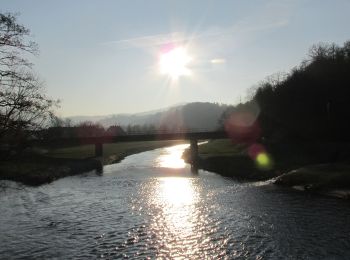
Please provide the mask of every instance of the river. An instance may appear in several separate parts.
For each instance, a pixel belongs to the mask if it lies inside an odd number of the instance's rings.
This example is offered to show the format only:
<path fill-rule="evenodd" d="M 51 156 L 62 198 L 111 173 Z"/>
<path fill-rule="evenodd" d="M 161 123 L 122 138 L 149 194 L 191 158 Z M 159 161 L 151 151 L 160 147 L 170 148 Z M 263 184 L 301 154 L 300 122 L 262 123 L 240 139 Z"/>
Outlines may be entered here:
<path fill-rule="evenodd" d="M 306 194 L 302 192 L 280 188 L 268 183 L 241 183 L 203 170 L 193 175 L 189 167 L 179 158 L 187 145 L 178 145 L 129 156 L 119 164 L 106 166 L 102 175 L 98 175 L 93 172 L 61 179 L 52 183 L 38 187 L 29 187 L 7 181 L 0 181 L 0 259 L 97 259 L 113 259 L 122 258 L 141 259 L 150 258 L 219 259 L 350 259 L 350 206 L 348 201 L 332 198 Z"/>

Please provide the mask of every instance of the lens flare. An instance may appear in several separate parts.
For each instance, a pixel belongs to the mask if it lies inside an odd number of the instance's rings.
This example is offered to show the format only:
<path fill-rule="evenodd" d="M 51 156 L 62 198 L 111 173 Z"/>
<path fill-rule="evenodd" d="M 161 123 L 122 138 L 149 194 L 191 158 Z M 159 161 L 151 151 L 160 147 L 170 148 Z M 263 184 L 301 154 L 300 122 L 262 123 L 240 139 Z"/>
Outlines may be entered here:
<path fill-rule="evenodd" d="M 225 122 L 225 130 L 231 140 L 235 142 L 242 143 L 252 143 L 259 139 L 261 135 L 261 130 L 258 122 L 256 116 L 249 112 L 238 112 L 232 113 L 229 117 Z"/>
<path fill-rule="evenodd" d="M 273 161 L 271 155 L 268 153 L 263 145 L 258 143 L 257 143 L 250 145 L 250 147 L 248 149 L 248 154 L 252 160 L 254 160 L 256 164 L 257 168 L 261 169 L 262 170 L 271 170 L 273 167 Z"/>
<path fill-rule="evenodd" d="M 243 143 L 252 144 L 256 142 L 260 139 L 262 131 L 258 120 L 260 112 L 260 106 L 255 102 L 250 102 L 243 105 L 242 104 L 235 107 L 229 108 L 226 113 L 226 119 L 224 123 L 224 127 L 227 134 L 229 138 L 233 141 L 237 143 Z"/>
<path fill-rule="evenodd" d="M 259 153 L 257 157 L 256 156 L 256 161 L 259 167 L 260 166 L 262 168 L 268 168 L 270 167 L 271 161 L 268 154 L 266 153 Z"/>
<path fill-rule="evenodd" d="M 214 58 L 216 59 L 212 59 L 210 62 L 213 64 L 222 64 L 226 63 L 226 60 L 222 58 Z"/>

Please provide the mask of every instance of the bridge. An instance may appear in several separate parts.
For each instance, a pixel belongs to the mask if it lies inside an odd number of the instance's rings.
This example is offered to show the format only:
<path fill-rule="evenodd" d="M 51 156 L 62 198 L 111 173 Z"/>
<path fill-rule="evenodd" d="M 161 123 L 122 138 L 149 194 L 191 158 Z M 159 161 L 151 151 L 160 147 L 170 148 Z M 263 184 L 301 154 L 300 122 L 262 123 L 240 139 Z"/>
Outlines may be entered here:
<path fill-rule="evenodd" d="M 103 144 L 111 143 L 126 142 L 144 141 L 173 140 L 190 140 L 191 159 L 197 158 L 198 152 L 198 140 L 215 139 L 220 139 L 227 138 L 227 135 L 225 131 L 213 131 L 209 132 L 203 131 L 199 131 L 197 132 L 178 132 L 170 133 L 158 132 L 143 134 L 142 133 L 136 134 L 127 134 L 115 136 L 111 136 L 83 137 L 59 138 L 46 139 L 36 140 L 31 143 L 35 144 L 58 147 L 67 146 L 74 146 L 85 145 L 90 144 L 95 145 L 95 156 L 103 156 Z"/>

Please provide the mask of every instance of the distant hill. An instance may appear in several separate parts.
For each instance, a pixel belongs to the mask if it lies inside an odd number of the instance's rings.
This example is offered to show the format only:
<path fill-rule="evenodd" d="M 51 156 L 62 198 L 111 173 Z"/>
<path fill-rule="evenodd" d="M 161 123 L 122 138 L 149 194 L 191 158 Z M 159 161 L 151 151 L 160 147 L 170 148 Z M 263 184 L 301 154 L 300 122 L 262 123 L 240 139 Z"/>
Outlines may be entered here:
<path fill-rule="evenodd" d="M 102 124 L 105 128 L 112 125 L 119 125 L 125 127 L 129 125 L 153 125 L 158 128 L 169 129 L 206 129 L 210 130 L 215 129 L 218 127 L 219 118 L 228 106 L 216 103 L 202 102 L 195 102 L 182 105 L 178 105 L 170 108 L 153 111 L 133 114 L 119 114 L 103 116 L 82 116 L 70 117 L 74 125 L 75 124 L 85 121 L 90 121 Z"/>
<path fill-rule="evenodd" d="M 79 123 L 87 121 L 96 122 L 109 116 L 103 115 L 101 116 L 76 116 L 66 117 L 71 120 L 73 124 L 79 124 Z"/>

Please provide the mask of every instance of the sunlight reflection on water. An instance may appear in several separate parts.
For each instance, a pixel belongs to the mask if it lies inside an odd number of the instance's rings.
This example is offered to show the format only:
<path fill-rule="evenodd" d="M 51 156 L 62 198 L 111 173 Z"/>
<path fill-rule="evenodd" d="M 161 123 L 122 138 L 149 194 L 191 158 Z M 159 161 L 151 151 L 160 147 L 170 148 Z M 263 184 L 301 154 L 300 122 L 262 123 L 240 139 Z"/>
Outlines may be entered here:
<path fill-rule="evenodd" d="M 186 164 L 184 160 L 181 158 L 184 150 L 185 149 L 189 148 L 189 144 L 180 144 L 182 145 L 178 145 L 170 147 L 164 149 L 164 153 L 159 156 L 156 161 L 156 166 L 160 167 L 169 168 L 185 168 Z"/>
<path fill-rule="evenodd" d="M 0 225 L 0 259 L 7 259 L 194 259 L 283 259 L 329 259 L 348 258 L 350 246 L 348 236 L 350 229 L 348 218 L 350 210 L 346 202 L 324 197 L 308 196 L 262 183 L 244 184 L 203 171 L 193 175 L 189 168 L 174 168 L 157 166 L 164 156 L 176 154 L 189 145 L 182 145 L 166 149 L 159 149 L 130 156 L 120 163 L 105 167 L 103 175 L 90 174 L 68 177 L 40 187 L 25 187 L 10 183 L 0 189 L 0 223 L 7 223 Z"/>
<path fill-rule="evenodd" d="M 163 149 L 162 153 L 155 159 L 156 167 L 173 169 L 179 172 L 175 177 L 162 177 L 155 179 L 154 185 L 151 192 L 144 194 L 147 198 L 147 204 L 155 211 L 155 207 L 159 213 L 151 219 L 150 232 L 156 235 L 157 239 L 157 247 L 161 249 L 157 252 L 157 257 L 175 259 L 182 256 L 199 258 L 207 255 L 209 247 L 211 250 L 211 255 L 222 255 L 226 250 L 227 240 L 225 239 L 213 242 L 211 234 L 217 229 L 217 225 L 216 221 L 212 221 L 209 216 L 209 207 L 203 207 L 202 200 L 203 192 L 198 184 L 198 178 L 190 177 L 181 169 L 187 166 L 182 157 L 184 150 L 188 148 L 190 144 L 182 144 Z"/>
<path fill-rule="evenodd" d="M 166 177 L 158 179 L 158 184 L 154 190 L 155 194 L 152 199 L 154 204 L 162 211 L 158 218 L 154 218 L 151 227 L 156 234 L 157 232 L 162 241 L 164 247 L 164 253 L 160 251 L 158 256 L 174 258 L 185 255 L 188 256 L 193 256 L 200 252 L 201 244 L 199 240 L 205 241 L 205 236 L 199 227 L 207 225 L 204 212 L 202 212 L 198 205 L 200 198 L 197 186 L 195 180 L 192 178 L 178 177 Z"/>

